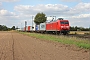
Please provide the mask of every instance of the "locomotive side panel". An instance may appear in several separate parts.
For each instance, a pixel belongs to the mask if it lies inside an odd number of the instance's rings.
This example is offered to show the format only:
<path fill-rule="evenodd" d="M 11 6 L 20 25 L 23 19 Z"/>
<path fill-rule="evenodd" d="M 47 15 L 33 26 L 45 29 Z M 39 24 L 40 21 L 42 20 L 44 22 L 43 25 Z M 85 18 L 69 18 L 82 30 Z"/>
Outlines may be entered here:
<path fill-rule="evenodd" d="M 52 29 L 52 23 L 46 23 L 46 31 L 51 31 Z"/>
<path fill-rule="evenodd" d="M 60 30 L 59 26 L 60 28 L 60 24 L 56 21 L 56 22 L 47 23 L 46 26 L 46 31 L 59 31 Z"/>
<path fill-rule="evenodd" d="M 57 30 L 57 24 L 58 23 L 54 22 L 52 24 L 52 29 L 53 31 Z"/>

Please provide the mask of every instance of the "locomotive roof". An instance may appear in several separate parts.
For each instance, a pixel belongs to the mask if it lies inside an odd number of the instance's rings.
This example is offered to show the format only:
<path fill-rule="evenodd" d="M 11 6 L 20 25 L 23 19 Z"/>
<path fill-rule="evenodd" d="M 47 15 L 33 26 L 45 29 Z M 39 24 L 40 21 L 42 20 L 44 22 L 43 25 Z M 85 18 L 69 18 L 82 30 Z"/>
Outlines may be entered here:
<path fill-rule="evenodd" d="M 69 21 L 67 20 L 58 20 L 60 19 L 48 22 L 46 23 L 50 23 L 58 21 Z"/>

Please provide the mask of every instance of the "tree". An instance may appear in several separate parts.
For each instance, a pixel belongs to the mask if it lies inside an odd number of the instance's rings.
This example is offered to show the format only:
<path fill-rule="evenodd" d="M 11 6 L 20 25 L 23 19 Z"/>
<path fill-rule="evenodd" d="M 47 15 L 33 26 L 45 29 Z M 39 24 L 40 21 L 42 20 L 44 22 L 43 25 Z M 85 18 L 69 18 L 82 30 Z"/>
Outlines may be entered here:
<path fill-rule="evenodd" d="M 15 30 L 15 26 L 14 26 L 10 29 Z"/>
<path fill-rule="evenodd" d="M 4 24 L 3 27 L 3 31 L 7 31 L 8 29 Z"/>
<path fill-rule="evenodd" d="M 8 27 L 4 25 L 0 25 L 0 31 L 7 31 L 8 29 Z"/>
<path fill-rule="evenodd" d="M 70 25 L 70 31 L 75 31 L 74 25 L 72 28 Z"/>
<path fill-rule="evenodd" d="M 2 31 L 2 25 L 0 25 L 0 31 Z"/>
<path fill-rule="evenodd" d="M 76 26 L 74 27 L 75 26 L 71 27 L 70 25 L 70 31 L 78 31 L 76 30 L 81 31 L 89 31 L 89 28 L 79 27 Z"/>
<path fill-rule="evenodd" d="M 47 22 L 46 21 L 47 18 L 44 16 L 47 16 L 43 13 L 37 13 L 37 15 L 35 17 L 34 22 L 38 25 L 41 23 Z"/>
<path fill-rule="evenodd" d="M 76 32 L 78 27 L 76 26 L 75 26 L 75 30 Z"/>

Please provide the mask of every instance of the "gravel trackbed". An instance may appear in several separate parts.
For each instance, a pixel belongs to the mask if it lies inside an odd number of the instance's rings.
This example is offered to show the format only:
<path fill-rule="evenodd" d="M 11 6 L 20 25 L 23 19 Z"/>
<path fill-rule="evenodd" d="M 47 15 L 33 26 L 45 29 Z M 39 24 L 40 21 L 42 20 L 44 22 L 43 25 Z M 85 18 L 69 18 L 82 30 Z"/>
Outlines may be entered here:
<path fill-rule="evenodd" d="M 5 31 L 7 32 L 0 32 L 0 60 L 90 60 L 90 53 L 89 55 L 90 50 L 81 49 L 74 46 L 72 46 L 61 44 L 57 42 L 55 42 L 44 40 L 37 39 L 26 35 L 21 34 L 14 32 L 9 32 Z"/>

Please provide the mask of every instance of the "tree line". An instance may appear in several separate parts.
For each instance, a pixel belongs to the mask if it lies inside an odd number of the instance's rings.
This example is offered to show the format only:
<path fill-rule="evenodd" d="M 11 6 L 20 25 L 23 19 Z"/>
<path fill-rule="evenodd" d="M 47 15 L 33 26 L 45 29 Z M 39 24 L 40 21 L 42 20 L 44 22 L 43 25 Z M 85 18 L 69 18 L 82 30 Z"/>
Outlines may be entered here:
<path fill-rule="evenodd" d="M 15 26 L 12 26 L 12 28 L 8 28 L 8 27 L 4 25 L 0 25 L 0 31 L 6 31 L 15 30 L 16 29 Z"/>
<path fill-rule="evenodd" d="M 73 26 L 70 26 L 70 31 L 90 31 L 90 28 L 79 27 L 75 26 L 71 27 Z"/>

